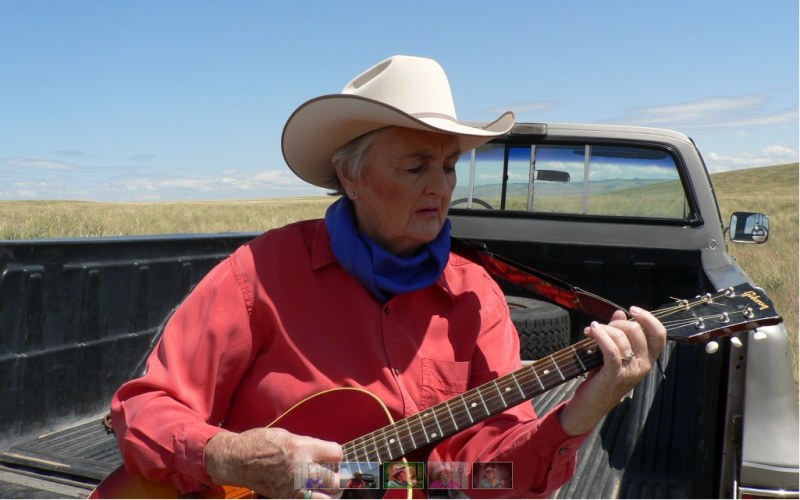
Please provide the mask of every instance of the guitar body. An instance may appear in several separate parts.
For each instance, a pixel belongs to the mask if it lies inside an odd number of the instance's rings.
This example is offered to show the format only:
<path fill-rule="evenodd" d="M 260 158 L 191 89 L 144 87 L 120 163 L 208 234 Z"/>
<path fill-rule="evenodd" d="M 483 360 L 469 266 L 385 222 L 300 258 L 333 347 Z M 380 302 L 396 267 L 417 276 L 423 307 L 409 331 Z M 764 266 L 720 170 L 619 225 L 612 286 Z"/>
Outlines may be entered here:
<path fill-rule="evenodd" d="M 287 411 L 267 427 L 281 428 L 295 434 L 309 436 L 342 444 L 391 424 L 393 420 L 387 408 L 377 397 L 365 390 L 353 388 L 340 388 L 323 392 L 305 399 Z M 169 484 L 157 483 L 141 477 L 128 475 L 123 464 L 97 486 L 89 498 L 183 498 L 178 489 Z M 210 493 L 193 493 L 186 495 L 195 498 L 253 498 L 258 497 L 251 489 L 237 487 L 225 486 L 225 497 Z M 409 498 L 413 491 L 422 493 L 418 490 L 346 490 L 346 492 L 369 497 L 378 497 L 385 493 L 387 498 Z M 427 455 L 419 450 L 414 455 L 421 456 Z"/>

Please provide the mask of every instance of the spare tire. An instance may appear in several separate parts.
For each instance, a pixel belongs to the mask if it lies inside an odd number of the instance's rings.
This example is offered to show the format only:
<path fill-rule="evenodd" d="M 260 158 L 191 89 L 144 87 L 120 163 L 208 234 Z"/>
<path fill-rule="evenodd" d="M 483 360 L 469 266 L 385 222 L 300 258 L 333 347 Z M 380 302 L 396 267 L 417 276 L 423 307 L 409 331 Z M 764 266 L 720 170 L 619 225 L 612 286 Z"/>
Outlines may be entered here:
<path fill-rule="evenodd" d="M 529 298 L 513 296 L 506 296 L 511 318 L 518 332 L 520 341 L 520 355 L 523 360 L 538 360 L 565 348 L 569 346 L 571 337 L 569 312 L 564 309 L 551 303 Z"/>

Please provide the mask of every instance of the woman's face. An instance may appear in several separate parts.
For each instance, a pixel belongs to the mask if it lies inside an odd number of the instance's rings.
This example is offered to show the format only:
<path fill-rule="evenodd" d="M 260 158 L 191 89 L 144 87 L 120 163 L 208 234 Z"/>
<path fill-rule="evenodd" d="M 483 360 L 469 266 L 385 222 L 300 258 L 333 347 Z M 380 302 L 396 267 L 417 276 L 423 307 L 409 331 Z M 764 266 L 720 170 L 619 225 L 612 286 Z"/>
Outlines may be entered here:
<path fill-rule="evenodd" d="M 440 479 L 444 481 L 448 481 L 451 477 L 452 476 L 452 472 L 453 471 L 446 469 L 440 472 Z"/>
<path fill-rule="evenodd" d="M 451 135 L 395 127 L 374 142 L 366 152 L 364 167 L 360 177 L 356 179 L 340 179 L 349 196 L 354 190 L 357 194 L 353 199 L 359 229 L 389 252 L 401 256 L 413 255 L 420 246 L 435 239 L 444 225 L 452 193 L 456 183 L 455 165 L 461 153 L 457 138 Z"/>
<path fill-rule="evenodd" d="M 485 472 L 486 477 L 490 480 L 493 480 L 495 475 L 495 471 L 494 470 L 490 470 Z"/>

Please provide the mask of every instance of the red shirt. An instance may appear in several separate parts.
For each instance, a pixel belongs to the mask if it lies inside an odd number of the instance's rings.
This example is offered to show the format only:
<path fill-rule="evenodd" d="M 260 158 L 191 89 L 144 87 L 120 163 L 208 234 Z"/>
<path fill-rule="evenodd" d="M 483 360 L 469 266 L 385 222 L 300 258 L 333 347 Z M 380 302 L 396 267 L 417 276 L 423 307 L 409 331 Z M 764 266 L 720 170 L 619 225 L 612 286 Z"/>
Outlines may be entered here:
<path fill-rule="evenodd" d="M 243 246 L 211 271 L 172 316 L 158 345 L 149 358 L 146 376 L 123 384 L 112 401 L 112 419 L 128 472 L 178 486 L 182 492 L 196 491 L 211 483 L 204 469 L 203 453 L 206 440 L 225 429 L 237 432 L 269 424 L 302 399 L 336 387 L 361 387 L 380 398 L 397 421 L 520 367 L 518 339 L 501 290 L 481 267 L 452 254 L 440 279 L 431 286 L 381 303 L 336 262 L 323 220 L 301 222 L 268 232 Z M 546 496 L 573 475 L 576 461 L 575 452 L 586 437 L 569 438 L 558 423 L 556 410 L 538 420 L 530 404 L 524 403 L 441 442 L 429 459 L 441 462 L 515 462 L 514 489 L 496 493 L 515 497 Z"/>

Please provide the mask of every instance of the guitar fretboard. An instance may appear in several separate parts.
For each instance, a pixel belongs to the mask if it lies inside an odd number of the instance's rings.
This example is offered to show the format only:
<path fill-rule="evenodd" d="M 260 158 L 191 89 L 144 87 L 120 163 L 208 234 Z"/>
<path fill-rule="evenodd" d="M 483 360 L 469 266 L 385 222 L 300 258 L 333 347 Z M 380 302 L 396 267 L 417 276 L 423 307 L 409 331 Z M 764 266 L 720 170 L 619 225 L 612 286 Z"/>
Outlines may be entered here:
<path fill-rule="evenodd" d="M 593 339 L 586 339 L 568 348 L 466 392 L 460 395 L 431 407 L 419 413 L 378 430 L 343 445 L 344 461 L 380 463 L 396 460 L 418 449 L 439 441 L 490 417 L 531 399 L 602 364 L 602 355 Z"/>
<path fill-rule="evenodd" d="M 594 340 L 587 338 L 546 358 L 537 361 L 511 373 L 470 390 L 460 395 L 343 445 L 343 461 L 381 463 L 396 460 L 418 449 L 439 441 L 505 410 L 515 406 L 603 364 L 602 354 Z M 709 293 L 691 300 L 677 300 L 675 305 L 652 312 L 667 329 L 667 338 L 692 342 L 708 340 L 710 336 L 731 335 L 738 331 L 755 329 L 758 325 L 773 325 L 782 321 L 765 293 L 744 283 L 713 294 Z"/>

